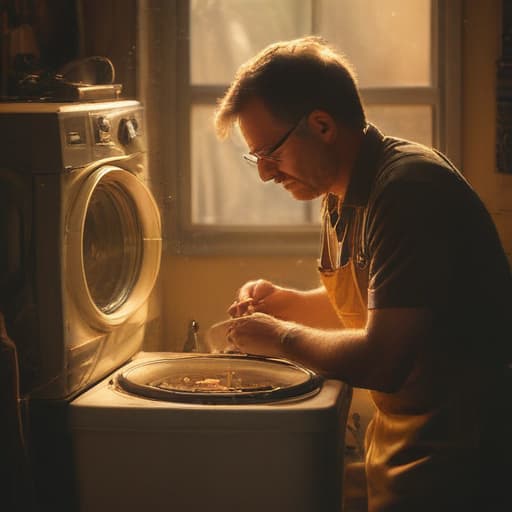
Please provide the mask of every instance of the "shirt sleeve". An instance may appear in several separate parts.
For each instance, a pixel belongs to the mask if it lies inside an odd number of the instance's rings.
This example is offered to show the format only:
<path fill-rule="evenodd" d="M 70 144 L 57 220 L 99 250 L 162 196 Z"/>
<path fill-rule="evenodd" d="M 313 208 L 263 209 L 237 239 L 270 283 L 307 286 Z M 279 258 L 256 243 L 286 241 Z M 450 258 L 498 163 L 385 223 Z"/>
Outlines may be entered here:
<path fill-rule="evenodd" d="M 453 261 L 453 253 L 450 242 L 450 225 L 449 202 L 443 193 L 442 188 L 424 181 L 397 181 L 385 186 L 369 210 L 368 219 L 368 245 L 370 257 L 368 303 L 368 309 L 375 309 L 397 307 L 433 307 L 438 296 L 449 283 Z"/>

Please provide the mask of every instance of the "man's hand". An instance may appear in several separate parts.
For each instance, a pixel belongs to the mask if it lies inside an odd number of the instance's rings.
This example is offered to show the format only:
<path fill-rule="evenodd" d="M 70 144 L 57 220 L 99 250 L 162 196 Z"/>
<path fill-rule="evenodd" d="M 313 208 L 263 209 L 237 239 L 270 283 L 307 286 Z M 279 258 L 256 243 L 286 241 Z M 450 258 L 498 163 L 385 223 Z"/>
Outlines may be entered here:
<path fill-rule="evenodd" d="M 277 357 L 283 357 L 281 340 L 288 331 L 292 323 L 279 320 L 267 314 L 257 312 L 252 314 L 232 319 L 227 336 L 230 343 L 239 351 L 245 353 Z"/>
<path fill-rule="evenodd" d="M 293 322 L 312 327 L 329 329 L 342 327 L 340 320 L 332 306 L 323 286 L 305 291 L 278 286 L 269 281 L 262 279 L 248 281 L 239 289 L 236 300 L 228 309 L 228 313 L 233 319 L 257 312 L 265 313 L 279 319 Z"/>
<path fill-rule="evenodd" d="M 266 280 L 260 279 L 258 280 L 250 281 L 243 285 L 238 292 L 237 298 L 228 309 L 228 313 L 231 317 L 236 318 L 257 312 L 263 312 L 278 318 L 284 318 L 297 291 L 280 287 Z"/>

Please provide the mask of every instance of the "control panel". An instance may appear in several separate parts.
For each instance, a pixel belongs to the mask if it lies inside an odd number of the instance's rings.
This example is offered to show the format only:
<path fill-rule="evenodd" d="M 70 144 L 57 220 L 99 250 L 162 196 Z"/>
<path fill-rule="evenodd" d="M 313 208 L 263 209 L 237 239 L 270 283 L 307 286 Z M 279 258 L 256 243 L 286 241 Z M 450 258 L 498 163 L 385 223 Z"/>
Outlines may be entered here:
<path fill-rule="evenodd" d="M 143 127 L 143 106 L 135 105 L 121 106 L 117 108 L 110 102 L 108 107 L 102 108 L 98 105 L 92 105 L 90 110 L 86 109 L 87 105 L 83 105 L 81 109 L 63 113 L 59 116 L 60 120 L 61 139 L 63 144 L 63 159 L 67 168 L 71 168 L 83 165 L 88 162 L 138 153 L 146 151 L 146 139 Z"/>
<path fill-rule="evenodd" d="M 136 100 L 119 100 L 106 102 L 8 102 L 0 103 L 0 131 L 2 135 L 2 162 L 4 167 L 22 169 L 26 172 L 47 174 L 81 167 L 106 159 L 141 154 L 147 151 L 144 124 L 144 111 L 142 105 Z"/>
<path fill-rule="evenodd" d="M 91 116 L 95 144 L 115 144 L 119 143 L 123 146 L 128 146 L 138 137 L 142 136 L 141 129 L 142 124 L 140 119 L 141 111 L 129 111 L 127 112 L 112 112 L 96 113 Z"/>

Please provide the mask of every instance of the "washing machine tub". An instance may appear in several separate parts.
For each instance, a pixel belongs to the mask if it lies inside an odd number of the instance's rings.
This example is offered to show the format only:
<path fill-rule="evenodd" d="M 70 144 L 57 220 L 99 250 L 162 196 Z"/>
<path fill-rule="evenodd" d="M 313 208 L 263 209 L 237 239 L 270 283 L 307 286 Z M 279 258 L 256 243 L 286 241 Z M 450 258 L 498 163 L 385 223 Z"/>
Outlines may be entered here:
<path fill-rule="evenodd" d="M 141 511 L 235 511 L 254 512 L 264 510 L 303 512 L 315 510 L 340 511 L 342 488 L 344 433 L 351 389 L 339 381 L 325 379 L 316 393 L 309 392 L 301 398 L 264 403 L 218 404 L 185 403 L 138 396 L 120 390 L 113 375 L 87 391 L 70 403 L 70 420 L 79 498 L 81 512 Z M 141 364 L 139 359 L 119 371 L 117 375 L 123 375 Z"/>
<path fill-rule="evenodd" d="M 169 357 L 142 362 L 118 374 L 117 381 L 120 389 L 136 395 L 165 401 L 210 404 L 222 404 L 265 403 L 297 398 L 318 392 L 321 387 L 321 377 L 308 369 L 286 360 L 242 354 L 206 354 L 189 357 Z"/>

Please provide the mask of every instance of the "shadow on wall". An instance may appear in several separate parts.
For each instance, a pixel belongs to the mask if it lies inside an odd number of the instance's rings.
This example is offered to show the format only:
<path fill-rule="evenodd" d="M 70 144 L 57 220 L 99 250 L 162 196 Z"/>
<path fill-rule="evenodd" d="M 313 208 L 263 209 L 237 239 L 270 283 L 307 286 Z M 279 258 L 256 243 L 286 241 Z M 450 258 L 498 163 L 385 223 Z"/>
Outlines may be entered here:
<path fill-rule="evenodd" d="M 0 3 L 0 19 L 2 30 L 0 41 L 0 96 L 5 99 L 18 96 L 20 85 L 32 76 L 52 76 L 63 66 L 74 59 L 95 56 L 105 56 L 112 61 L 116 74 L 115 81 L 123 85 L 123 97 L 136 98 L 137 71 L 136 67 L 137 15 L 137 0 L 111 0 L 107 2 L 103 0 L 44 0 L 19 2 L 12 0 L 5 0 Z"/>
<path fill-rule="evenodd" d="M 17 97 L 21 85 L 33 75 L 52 74 L 63 65 L 79 56 L 79 26 L 76 3 L 65 0 L 41 0 L 37 2 L 23 2 L 5 1 L 0 4 L 0 17 L 2 25 L 2 36 L 0 40 L 0 50 L 1 54 L 0 67 L 0 97 Z"/>

